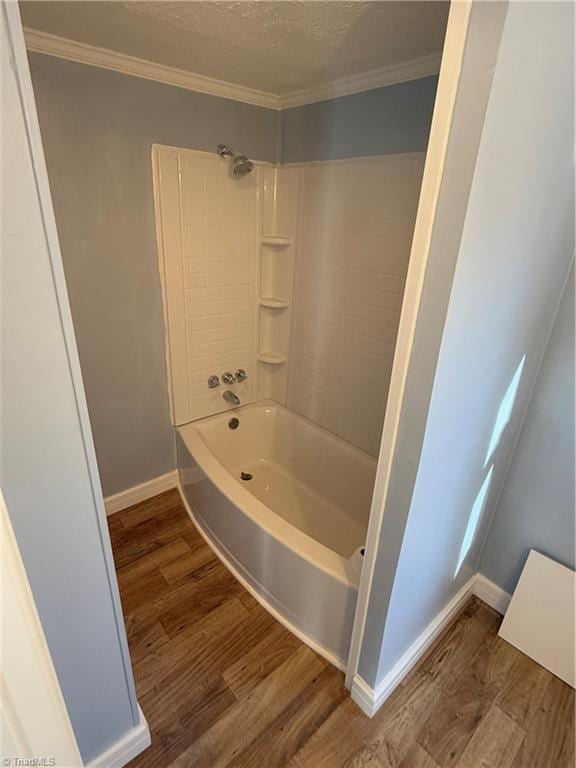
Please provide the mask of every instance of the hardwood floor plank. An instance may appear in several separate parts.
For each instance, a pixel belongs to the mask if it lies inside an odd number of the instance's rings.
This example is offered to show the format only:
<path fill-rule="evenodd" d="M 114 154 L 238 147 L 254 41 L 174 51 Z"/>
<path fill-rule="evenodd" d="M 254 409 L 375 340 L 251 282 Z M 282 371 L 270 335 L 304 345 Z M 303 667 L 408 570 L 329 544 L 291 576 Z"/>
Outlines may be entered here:
<path fill-rule="evenodd" d="M 308 741 L 294 756 L 289 764 L 290 768 L 342 768 L 359 749 L 365 739 L 374 730 L 373 721 L 366 717 L 350 698 L 346 698 L 327 720 L 318 728 Z"/>
<path fill-rule="evenodd" d="M 177 507 L 182 512 L 180 495 L 178 489 L 171 489 L 152 498 L 139 503 L 118 512 L 113 516 L 118 518 L 126 528 L 132 528 L 147 520 L 154 519 L 157 521 L 162 514 Z"/>
<path fill-rule="evenodd" d="M 192 524 L 185 511 L 178 507 L 173 507 L 156 517 L 150 518 L 132 528 L 126 528 L 122 531 L 117 532 L 113 544 L 113 549 L 117 569 L 131 561 L 133 548 L 150 551 L 175 538 L 185 536 Z"/>
<path fill-rule="evenodd" d="M 232 663 L 244 654 L 250 646 L 255 644 L 260 636 L 270 628 L 270 617 L 263 613 L 257 616 L 250 614 L 236 627 L 229 627 L 226 634 L 219 634 L 218 643 L 211 643 L 198 650 L 194 649 L 151 689 L 142 695 L 142 705 L 146 704 L 147 711 L 152 712 L 156 720 L 161 720 L 168 716 L 175 703 L 190 695 L 196 685 L 203 685 L 222 675 L 223 668 Z"/>
<path fill-rule="evenodd" d="M 513 720 L 495 705 L 493 705 L 482 720 L 466 747 L 457 764 L 457 768 L 510 768 L 525 736 L 525 731 Z M 527 764 L 524 768 L 534 768 Z"/>
<path fill-rule="evenodd" d="M 189 576 L 195 577 L 199 569 L 203 569 L 210 564 L 215 564 L 218 562 L 216 557 L 210 549 L 206 546 L 196 545 L 196 549 L 191 551 L 188 545 L 188 551 L 178 558 L 160 567 L 160 569 L 164 577 L 169 584 L 174 584 Z"/>
<path fill-rule="evenodd" d="M 155 720 L 153 714 L 146 711 L 146 704 L 143 710 L 151 725 L 152 746 L 130 763 L 130 768 L 163 768 L 189 747 L 214 724 L 236 703 L 236 699 L 221 677 L 217 677 L 208 684 L 200 685 L 190 691 L 171 712 L 171 716 L 158 721 Z"/>
<path fill-rule="evenodd" d="M 174 637 L 181 632 L 193 626 L 197 620 L 237 594 L 241 587 L 231 574 L 220 567 L 216 567 L 207 575 L 199 581 L 186 582 L 187 586 L 191 584 L 196 588 L 190 592 L 188 600 L 160 613 L 159 619 L 164 629 L 170 637 Z"/>
<path fill-rule="evenodd" d="M 513 768 L 574 768 L 575 763 L 574 744 L 574 717 L 575 693 L 573 689 L 558 678 L 551 676 L 549 682 L 537 708 L 527 726 L 527 734 L 513 764 Z"/>
<path fill-rule="evenodd" d="M 490 708 L 499 691 L 503 681 L 516 661 L 518 653 L 514 648 L 493 634 L 488 634 L 463 672 L 452 681 L 441 688 L 442 695 L 435 708 L 429 715 L 425 728 L 417 740 L 434 759 L 444 768 L 450 768 L 456 764 L 482 719 Z M 483 621 L 483 615 L 479 614 L 476 621 Z"/>
<path fill-rule="evenodd" d="M 383 736 L 378 740 L 369 742 L 359 750 L 353 754 L 345 764 L 345 768 L 397 768 L 398 764 L 398 757 L 394 748 Z"/>
<path fill-rule="evenodd" d="M 228 685 L 239 700 L 244 698 L 264 679 L 277 667 L 279 666 L 303 644 L 280 624 L 275 624 L 269 633 L 264 637 L 243 656 L 224 670 L 223 676 Z"/>
<path fill-rule="evenodd" d="M 476 598 L 472 598 L 453 623 L 435 644 L 432 650 L 424 659 L 419 666 L 421 671 L 435 679 L 440 686 L 450 685 L 456 676 L 460 675 L 466 668 L 472 658 L 487 637 L 496 633 L 501 617 L 495 616 L 493 611 L 482 605 Z M 406 684 L 411 683 L 408 678 Z"/>
<path fill-rule="evenodd" d="M 139 694 L 143 695 L 156 686 L 161 686 L 176 668 L 188 664 L 214 642 L 214 638 L 218 637 L 220 642 L 238 626 L 247 615 L 247 611 L 239 601 L 233 598 L 214 609 L 186 631 L 168 640 L 161 647 L 144 657 L 134 665 L 134 674 L 136 678 Z"/>
<path fill-rule="evenodd" d="M 380 712 L 375 715 L 373 735 L 365 740 L 358 751 L 345 766 L 359 766 L 373 764 L 397 767 L 416 741 L 431 711 L 435 711 L 441 696 L 441 690 L 436 681 L 426 674 L 422 674 L 415 684 L 397 689 L 396 695 L 391 698 Z"/>
<path fill-rule="evenodd" d="M 185 555 L 190 554 L 190 550 L 188 544 L 181 538 L 177 538 L 172 541 L 163 544 L 149 553 L 145 554 L 141 557 L 122 567 L 118 568 L 117 572 L 118 582 L 122 592 L 123 587 L 138 581 L 143 576 L 149 572 L 156 569 L 161 570 L 162 566 L 168 566 L 171 562 L 180 558 Z"/>
<path fill-rule="evenodd" d="M 187 512 L 184 511 L 189 521 L 189 525 L 182 536 L 189 546 L 191 551 L 195 551 L 199 546 L 213 552 L 193 523 L 189 517 Z"/>
<path fill-rule="evenodd" d="M 170 586 L 159 571 L 155 569 L 147 573 L 143 573 L 137 581 L 133 581 L 125 585 L 121 586 L 120 593 L 122 607 L 125 614 L 129 615 L 146 605 L 151 601 L 165 594 L 170 590 Z"/>
<path fill-rule="evenodd" d="M 126 529 L 125 528 L 119 515 L 117 513 L 107 516 L 107 523 L 110 536 L 113 545 L 115 539 L 121 537 Z"/>
<path fill-rule="evenodd" d="M 129 612 L 125 611 L 132 620 L 132 627 L 136 622 L 149 623 L 158 620 L 164 625 L 163 617 L 173 630 L 166 633 L 173 636 L 183 629 L 186 629 L 219 605 L 236 596 L 242 588 L 223 566 L 206 572 L 201 580 L 190 578 L 173 585 L 167 585 L 168 589 L 163 593 L 155 596 L 146 603 Z"/>
<path fill-rule="evenodd" d="M 115 565 L 117 571 L 144 556 L 154 551 L 162 546 L 162 543 L 153 538 L 149 540 L 141 540 L 138 538 L 126 536 L 126 530 L 121 534 L 122 540 L 116 543 L 112 541 Z"/>
<path fill-rule="evenodd" d="M 525 655 L 516 650 L 516 661 L 496 700 L 499 707 L 522 727 L 530 722 L 538 708 L 551 679 L 552 674 Z"/>
<path fill-rule="evenodd" d="M 322 670 L 286 708 L 275 719 L 261 734 L 227 764 L 228 768 L 252 768 L 256 766 L 266 766 L 266 768 L 281 768 L 287 765 L 292 757 L 307 741 L 314 732 L 332 713 L 347 695 L 343 682 L 343 674 L 329 665 Z"/>
<path fill-rule="evenodd" d="M 180 664 L 186 663 L 197 655 L 214 642 L 214 638 L 221 638 L 223 634 L 228 633 L 247 617 L 248 613 L 242 604 L 235 598 L 231 598 L 201 618 L 189 629 L 172 638 L 167 637 L 168 641 L 139 661 L 134 664 L 134 672 L 140 696 L 159 684 Z M 160 622 L 155 622 L 161 627 Z"/>
<path fill-rule="evenodd" d="M 288 659 L 256 688 L 246 699 L 239 702 L 218 721 L 187 750 L 183 753 L 171 764 L 172 768 L 187 768 L 192 765 L 196 768 L 223 768 L 229 764 L 235 756 L 264 731 L 290 703 L 325 667 L 326 663 L 306 646 L 302 646 L 295 654 Z"/>
<path fill-rule="evenodd" d="M 437 762 L 418 744 L 414 744 L 402 761 L 398 767 L 399 768 L 440 768 Z"/>
<path fill-rule="evenodd" d="M 137 624 L 132 630 L 129 640 L 129 644 L 130 654 L 133 666 L 139 661 L 152 653 L 168 642 L 170 639 L 161 626 L 160 622 L 156 621 L 149 624 Z"/>

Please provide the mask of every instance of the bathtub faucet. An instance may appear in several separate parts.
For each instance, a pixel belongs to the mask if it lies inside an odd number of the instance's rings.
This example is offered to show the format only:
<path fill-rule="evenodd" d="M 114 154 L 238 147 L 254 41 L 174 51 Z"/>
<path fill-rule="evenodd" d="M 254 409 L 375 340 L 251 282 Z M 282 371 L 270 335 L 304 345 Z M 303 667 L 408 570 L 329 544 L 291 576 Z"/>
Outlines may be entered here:
<path fill-rule="evenodd" d="M 230 390 L 224 391 L 222 396 L 226 401 L 235 405 L 236 406 L 240 405 L 240 399 L 235 393 Z"/>

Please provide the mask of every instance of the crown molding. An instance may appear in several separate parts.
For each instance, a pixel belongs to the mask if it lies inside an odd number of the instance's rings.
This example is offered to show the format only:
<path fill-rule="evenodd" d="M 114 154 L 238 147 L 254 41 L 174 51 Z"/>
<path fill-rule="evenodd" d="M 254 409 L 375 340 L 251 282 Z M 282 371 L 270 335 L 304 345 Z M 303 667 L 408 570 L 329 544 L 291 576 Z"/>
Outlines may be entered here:
<path fill-rule="evenodd" d="M 210 95 L 276 110 L 281 108 L 279 99 L 276 95 L 178 69 L 117 52 L 64 38 L 49 33 L 25 28 L 24 33 L 27 50 L 122 73 Z"/>
<path fill-rule="evenodd" d="M 279 110 L 310 104 L 429 76 L 439 72 L 441 57 L 440 53 L 389 66 L 383 67 L 333 81 L 324 85 L 297 91 L 281 96 L 193 73 L 106 49 L 79 42 L 41 31 L 24 28 L 26 46 L 29 51 L 45 54 L 75 62 L 110 70 L 202 93 L 270 109 Z"/>
<path fill-rule="evenodd" d="M 371 70 L 348 77 L 335 80 L 321 86 L 305 89 L 280 96 L 281 109 L 296 107 L 340 97 L 433 75 L 439 73 L 442 53 L 438 53 L 404 62 Z"/>

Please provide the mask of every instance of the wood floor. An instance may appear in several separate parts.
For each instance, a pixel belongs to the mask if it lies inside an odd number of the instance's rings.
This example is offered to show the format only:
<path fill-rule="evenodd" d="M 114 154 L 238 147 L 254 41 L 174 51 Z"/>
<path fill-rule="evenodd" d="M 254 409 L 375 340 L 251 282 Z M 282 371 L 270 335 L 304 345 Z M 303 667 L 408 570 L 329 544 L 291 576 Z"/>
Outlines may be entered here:
<path fill-rule="evenodd" d="M 568 768 L 574 765 L 574 691 L 496 636 L 500 616 L 474 597 L 372 721 L 364 716 L 344 690 L 343 676 L 271 618 L 215 558 L 186 515 L 177 491 L 171 491 L 109 517 L 109 523 L 139 700 L 151 728 L 152 746 L 130 763 L 130 768 L 240 768 L 517 768 Z"/>

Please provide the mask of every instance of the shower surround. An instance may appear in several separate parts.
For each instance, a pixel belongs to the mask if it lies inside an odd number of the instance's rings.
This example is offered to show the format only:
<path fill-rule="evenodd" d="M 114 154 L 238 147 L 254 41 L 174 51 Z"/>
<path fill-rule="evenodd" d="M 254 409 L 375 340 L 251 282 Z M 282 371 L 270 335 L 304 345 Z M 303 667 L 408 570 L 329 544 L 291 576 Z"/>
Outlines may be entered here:
<path fill-rule="evenodd" d="M 173 424 L 178 428 L 178 460 L 181 489 L 192 518 L 218 555 L 254 595 L 290 628 L 341 669 L 346 664 L 381 433 L 423 166 L 423 152 L 283 166 L 258 161 L 244 176 L 234 175 L 234 163 L 216 154 L 156 145 L 153 154 L 157 226 L 166 328 L 170 399 Z"/>

